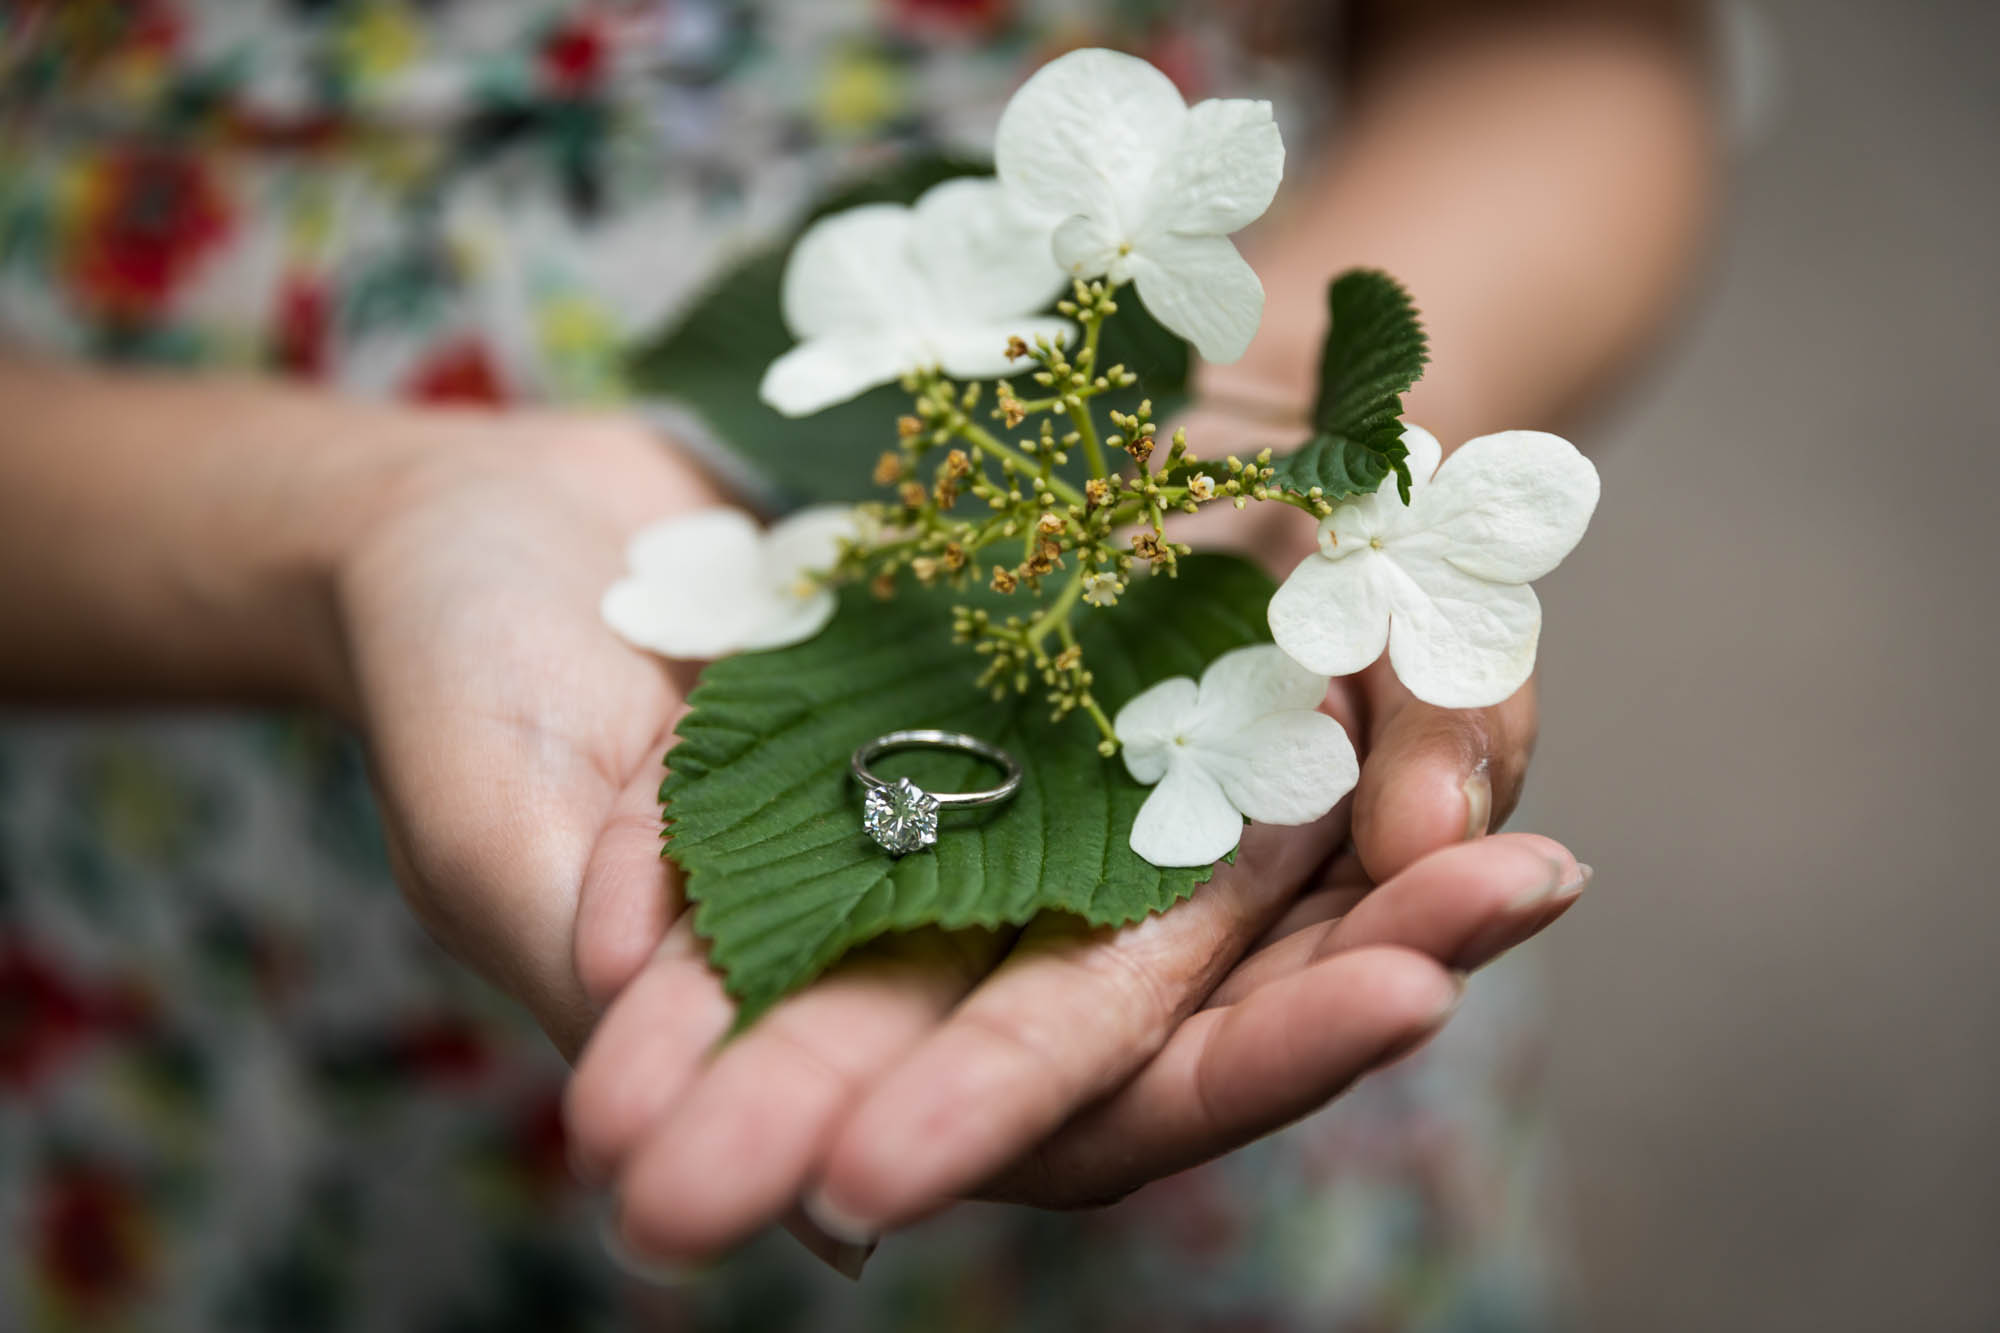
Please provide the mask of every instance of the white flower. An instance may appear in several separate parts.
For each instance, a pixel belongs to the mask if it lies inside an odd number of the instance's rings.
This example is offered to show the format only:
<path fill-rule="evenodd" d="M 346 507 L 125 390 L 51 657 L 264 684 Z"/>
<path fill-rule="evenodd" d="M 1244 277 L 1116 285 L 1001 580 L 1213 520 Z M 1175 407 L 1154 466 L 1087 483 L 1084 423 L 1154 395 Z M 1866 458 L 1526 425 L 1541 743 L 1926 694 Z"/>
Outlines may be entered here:
<path fill-rule="evenodd" d="M 1136 696 L 1121 709 L 1113 723 L 1129 771 L 1140 783 L 1157 784 L 1137 815 L 1130 836 L 1131 849 L 1156 866 L 1207 865 L 1229 852 L 1240 840 L 1244 817 L 1272 824 L 1303 825 L 1327 813 L 1354 785 L 1360 772 L 1354 749 L 1339 722 L 1318 710 L 1329 680 L 1303 669 L 1271 644 L 1226 652 L 1207 667 L 1199 685 L 1185 676 L 1165 680 Z"/>
<path fill-rule="evenodd" d="M 1098 607 L 1108 607 L 1115 604 L 1121 591 L 1121 585 L 1116 575 L 1101 570 L 1085 575 L 1081 592 L 1082 599 L 1090 605 Z"/>
<path fill-rule="evenodd" d="M 820 632 L 835 611 L 836 595 L 810 576 L 834 566 L 841 540 L 856 534 L 855 512 L 842 506 L 819 506 L 800 510 L 764 532 L 748 513 L 728 508 L 709 508 L 681 514 L 653 523 L 633 537 L 626 554 L 631 572 L 610 587 L 601 600 L 601 614 L 608 625 L 632 644 L 670 658 L 702 660 L 799 643 Z"/>
<path fill-rule="evenodd" d="M 1099 48 L 1068 53 L 1044 66 L 1017 91 L 1000 118 L 996 134 L 996 168 L 1002 183 L 1024 206 L 1060 220 L 1054 238 L 1055 260 L 1073 275 L 1133 281 L 1146 308 L 1166 327 L 1187 338 L 1211 362 L 1232 362 L 1244 353 L 1260 322 L 1264 296 L 1260 281 L 1226 236 L 1258 218 L 1271 203 L 1283 173 L 1283 147 L 1268 101 L 1215 99 L 1189 108 L 1166 75 L 1141 59 Z"/>
<path fill-rule="evenodd" d="M 1417 697 L 1442 708 L 1477 708 L 1500 703 L 1524 684 L 1534 668 L 1540 623 L 1540 605 L 1528 583 L 1555 568 L 1581 538 L 1600 494 L 1594 466 L 1564 439 L 1542 432 L 1512 431 L 1475 438 L 1439 467 L 1439 441 L 1418 426 L 1404 426 L 1413 493 L 1407 508 L 1399 500 L 1393 474 L 1376 494 L 1343 503 L 1318 525 L 1320 551 L 1301 562 L 1269 603 L 1269 621 L 1276 643 L 1306 668 L 1336 677 L 1360 671 L 1387 650 L 1395 673 Z"/>
<path fill-rule="evenodd" d="M 957 378 L 994 378 L 1010 369 L 1006 349 L 1010 336 L 1060 338 L 1071 330 L 1066 321 L 1031 314 L 1045 306 L 1066 281 L 1049 256 L 1048 227 L 1019 213 L 994 178 L 958 179 L 932 186 L 912 207 L 888 203 L 865 205 L 825 217 L 806 229 L 788 258 L 781 291 L 784 322 L 800 342 L 769 365 L 759 388 L 764 402 L 788 416 L 805 416 L 923 367 L 937 366 Z"/>

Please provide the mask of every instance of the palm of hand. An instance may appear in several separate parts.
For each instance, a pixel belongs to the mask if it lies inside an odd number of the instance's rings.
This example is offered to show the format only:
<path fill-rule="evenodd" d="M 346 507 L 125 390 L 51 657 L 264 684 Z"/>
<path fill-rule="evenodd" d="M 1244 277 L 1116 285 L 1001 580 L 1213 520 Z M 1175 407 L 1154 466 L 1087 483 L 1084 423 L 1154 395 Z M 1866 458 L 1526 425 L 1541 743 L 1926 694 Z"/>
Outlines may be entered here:
<path fill-rule="evenodd" d="M 341 589 L 352 674 L 399 879 L 417 913 L 448 950 L 525 1003 L 565 1053 L 573 1055 L 594 1018 L 589 986 L 615 958 L 578 968 L 573 941 L 600 842 L 621 847 L 647 844 L 634 869 L 650 881 L 658 872 L 657 789 L 661 751 L 679 709 L 680 683 L 609 634 L 597 616 L 597 598 L 622 568 L 624 538 L 648 518 L 716 499 L 708 485 L 646 433 L 610 422 L 512 420 L 481 424 L 481 445 L 440 456 L 402 483 L 346 564 Z M 663 928 L 664 894 L 615 894 L 604 906 L 638 914 L 595 933 L 635 944 Z"/>

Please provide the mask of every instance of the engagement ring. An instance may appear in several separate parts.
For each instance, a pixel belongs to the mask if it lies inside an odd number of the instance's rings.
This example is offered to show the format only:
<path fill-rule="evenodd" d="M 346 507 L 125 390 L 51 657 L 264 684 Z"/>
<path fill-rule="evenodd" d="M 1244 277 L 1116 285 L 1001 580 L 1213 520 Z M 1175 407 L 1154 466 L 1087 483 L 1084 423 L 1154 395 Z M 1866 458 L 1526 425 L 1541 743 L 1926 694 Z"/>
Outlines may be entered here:
<path fill-rule="evenodd" d="M 850 770 L 866 791 L 862 826 L 878 845 L 895 857 L 935 845 L 939 813 L 943 808 L 968 808 L 996 804 L 1011 798 L 1019 788 L 1023 770 L 1007 751 L 966 734 L 934 729 L 913 729 L 890 732 L 862 745 L 851 755 Z M 936 749 L 970 754 L 999 768 L 1004 776 L 997 786 L 976 792 L 930 793 L 906 778 L 889 781 L 870 772 L 869 763 L 889 752 L 915 748 Z"/>

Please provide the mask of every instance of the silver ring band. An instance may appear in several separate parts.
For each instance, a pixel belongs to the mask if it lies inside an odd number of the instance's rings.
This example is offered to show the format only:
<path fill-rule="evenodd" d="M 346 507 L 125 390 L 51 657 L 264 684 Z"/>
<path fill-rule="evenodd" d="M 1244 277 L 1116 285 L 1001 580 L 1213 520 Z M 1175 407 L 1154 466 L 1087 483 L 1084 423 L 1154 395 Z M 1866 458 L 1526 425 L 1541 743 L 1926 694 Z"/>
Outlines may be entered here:
<path fill-rule="evenodd" d="M 1019 763 L 1005 750 L 967 734 L 936 729 L 909 729 L 891 732 L 871 740 L 854 751 L 849 765 L 854 776 L 869 791 L 897 785 L 870 772 L 869 766 L 874 760 L 894 751 L 920 748 L 964 752 L 987 761 L 1002 770 L 1003 779 L 996 787 L 979 791 L 954 793 L 926 793 L 943 808 L 969 808 L 999 803 L 1015 795 L 1023 775 Z"/>
<path fill-rule="evenodd" d="M 849 769 L 865 791 L 863 830 L 894 857 L 931 847 L 937 842 L 938 813 L 943 808 L 970 808 L 997 804 L 1014 796 L 1022 781 L 1022 769 L 1012 754 L 970 735 L 937 729 L 911 729 L 886 733 L 854 750 Z M 1002 771 L 1002 781 L 995 787 L 971 792 L 929 793 L 906 778 L 891 781 L 874 774 L 868 765 L 888 752 L 921 748 L 966 753 L 992 764 Z"/>

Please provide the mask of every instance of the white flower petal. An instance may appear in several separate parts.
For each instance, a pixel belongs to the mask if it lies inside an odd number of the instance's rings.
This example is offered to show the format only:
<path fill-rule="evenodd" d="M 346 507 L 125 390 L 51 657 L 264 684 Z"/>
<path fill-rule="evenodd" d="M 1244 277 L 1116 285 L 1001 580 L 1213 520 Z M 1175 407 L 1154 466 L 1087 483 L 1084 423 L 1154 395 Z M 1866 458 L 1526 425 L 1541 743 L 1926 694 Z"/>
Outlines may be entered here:
<path fill-rule="evenodd" d="M 849 506 L 828 504 L 803 507 L 776 523 L 763 538 L 763 562 L 768 578 L 778 585 L 789 585 L 801 575 L 829 571 L 836 562 L 842 540 L 855 538 L 859 531 L 856 511 Z"/>
<path fill-rule="evenodd" d="M 917 200 L 912 241 L 915 260 L 931 290 L 934 305 L 941 294 L 950 304 L 933 312 L 939 319 L 1003 319 L 1043 308 L 1067 283 L 1051 252 L 1052 217 L 1032 218 L 1024 215 L 995 177 L 951 179 L 930 188 Z"/>
<path fill-rule="evenodd" d="M 1070 52 L 1043 66 L 1018 89 L 998 120 L 995 144 L 996 169 L 1001 181 L 1027 205 L 1060 218 L 1083 212 L 1110 225 L 1121 217 L 1120 206 L 1139 207 L 1154 173 L 1180 139 L 1188 109 L 1170 79 L 1144 60 L 1100 48 Z"/>
<path fill-rule="evenodd" d="M 1596 468 L 1565 439 L 1541 431 L 1510 431 L 1478 437 L 1462 445 L 1441 468 L 1422 501 L 1424 526 L 1448 539 L 1442 557 L 1470 575 L 1500 582 L 1527 583 L 1552 571 L 1581 539 L 1596 505 L 1600 487 Z"/>
<path fill-rule="evenodd" d="M 837 561 L 841 541 L 858 535 L 856 510 L 844 505 L 820 505 L 801 509 L 783 519 L 765 535 L 760 555 L 762 580 L 767 593 L 767 609 L 762 619 L 745 635 L 740 650 L 753 651 L 784 646 L 811 638 L 831 619 L 837 608 L 837 595 L 811 577 L 831 570 Z"/>
<path fill-rule="evenodd" d="M 1183 753 L 1169 764 L 1164 778 L 1154 787 L 1135 818 L 1129 839 L 1132 850 L 1153 865 L 1163 867 L 1207 865 L 1221 858 L 1240 842 L 1243 820 L 1215 778 Z"/>
<path fill-rule="evenodd" d="M 1412 480 L 1412 502 L 1419 490 L 1426 488 L 1440 466 L 1443 455 L 1441 444 L 1432 433 L 1418 425 L 1405 421 L 1401 439 L 1408 452 L 1406 464 Z M 1392 480 L 1385 485 L 1392 496 L 1396 494 Z"/>
<path fill-rule="evenodd" d="M 1157 683 L 1125 703 L 1113 720 L 1113 731 L 1119 741 L 1126 765 L 1135 780 L 1148 784 L 1158 782 L 1166 771 L 1170 750 L 1196 712 L 1199 690 L 1194 679 L 1174 676 Z"/>
<path fill-rule="evenodd" d="M 804 570 L 829 570 L 840 553 L 840 541 L 853 539 L 860 530 L 860 517 L 849 504 L 809 504 L 779 519 L 764 536 L 764 560 L 766 567 L 792 574 Z"/>
<path fill-rule="evenodd" d="M 787 646 L 813 638 L 831 620 L 837 608 L 837 598 L 832 590 L 822 588 L 805 595 L 794 592 L 773 594 L 764 602 L 765 612 L 755 625 L 745 630 L 735 651 L 758 651 Z"/>
<path fill-rule="evenodd" d="M 1153 182 L 1147 217 L 1149 228 L 1189 234 L 1227 235 L 1249 224 L 1266 212 L 1283 178 L 1284 148 L 1269 102 L 1240 99 L 1211 99 L 1192 106 L 1184 122 L 1181 139 Z"/>
<path fill-rule="evenodd" d="M 1399 565 L 1382 557 L 1378 563 L 1401 574 L 1382 578 L 1392 608 L 1388 652 L 1396 676 L 1421 700 L 1441 708 L 1480 708 L 1500 703 L 1515 693 L 1534 671 L 1541 615 L 1533 589 L 1519 584 L 1488 582 L 1440 561 L 1414 561 Z"/>
<path fill-rule="evenodd" d="M 1066 275 L 1087 279 L 1108 275 L 1113 282 L 1123 282 L 1129 275 L 1125 270 L 1125 255 L 1120 251 L 1121 238 L 1114 234 L 1107 223 L 1093 216 L 1078 214 L 1069 218 L 1056 228 L 1052 240 L 1053 260 Z"/>
<path fill-rule="evenodd" d="M 1318 554 L 1308 555 L 1272 596 L 1266 615 L 1277 646 L 1304 668 L 1329 677 L 1349 675 L 1379 659 L 1389 639 L 1391 607 L 1380 582 L 1387 559 L 1381 552 L 1365 549 L 1337 560 Z"/>
<path fill-rule="evenodd" d="M 636 573 L 677 579 L 698 571 L 705 575 L 733 576 L 747 580 L 754 575 L 762 535 L 753 516 L 739 509 L 718 506 L 678 513 L 652 523 L 639 530 L 626 545 L 627 565 Z"/>
<path fill-rule="evenodd" d="M 604 620 L 633 644 L 672 658 L 697 660 L 798 642 L 818 632 L 835 611 L 835 594 L 804 579 L 807 571 L 829 569 L 837 556 L 839 537 L 854 532 L 855 512 L 843 506 L 819 506 L 802 510 L 764 534 L 748 513 L 724 507 L 692 511 L 651 524 L 632 539 L 626 553 L 632 573 L 607 590 L 599 606 Z"/>
<path fill-rule="evenodd" d="M 1203 358 L 1215 364 L 1239 360 L 1257 331 L 1264 304 L 1264 291 L 1256 274 L 1227 238 L 1218 236 L 1186 236 L 1169 233 L 1149 237 L 1126 260 L 1143 305 L 1160 323 L 1193 343 Z"/>
<path fill-rule="evenodd" d="M 775 610 L 772 597 L 753 580 L 739 577 L 708 579 L 697 577 L 669 578 L 658 575 L 635 575 L 620 580 L 605 592 L 600 605 L 601 616 L 614 631 L 636 646 L 679 660 L 707 660 L 734 652 Z"/>
<path fill-rule="evenodd" d="M 1272 713 L 1236 731 L 1217 747 L 1204 747 L 1198 757 L 1219 783 L 1233 806 L 1254 821 L 1285 825 L 1302 825 L 1322 817 L 1354 787 L 1359 775 L 1359 763 L 1349 737 L 1336 719 L 1315 711 L 1296 709 Z"/>
<path fill-rule="evenodd" d="M 1076 330 L 1066 321 L 1053 317 L 1018 316 L 1007 321 L 932 329 L 927 336 L 928 359 L 941 366 L 950 375 L 959 379 L 987 379 L 1011 374 L 1026 374 L 1036 369 L 1032 363 L 1010 361 L 1005 353 L 1010 336 L 1018 336 L 1032 344 L 1037 337 L 1046 337 L 1053 341 L 1073 340 Z"/>
<path fill-rule="evenodd" d="M 1314 709 L 1324 700 L 1329 678 L 1305 669 L 1274 644 L 1259 644 L 1226 652 L 1210 663 L 1201 678 L 1198 717 L 1193 720 L 1191 736 L 1203 744 L 1222 744 L 1229 735 L 1272 713 Z"/>
<path fill-rule="evenodd" d="M 922 359 L 905 334 L 852 329 L 846 333 L 802 341 L 773 361 L 767 368 L 759 384 L 759 397 L 776 411 L 792 417 L 805 416 L 847 400 L 918 367 Z"/>
<path fill-rule="evenodd" d="M 912 245 L 914 222 L 911 210 L 901 205 L 884 203 L 856 207 L 822 218 L 807 228 L 788 257 L 782 280 L 781 301 L 784 320 L 794 336 L 803 339 L 836 335 L 858 328 L 893 328 L 906 317 L 912 303 L 924 299 Z"/>

